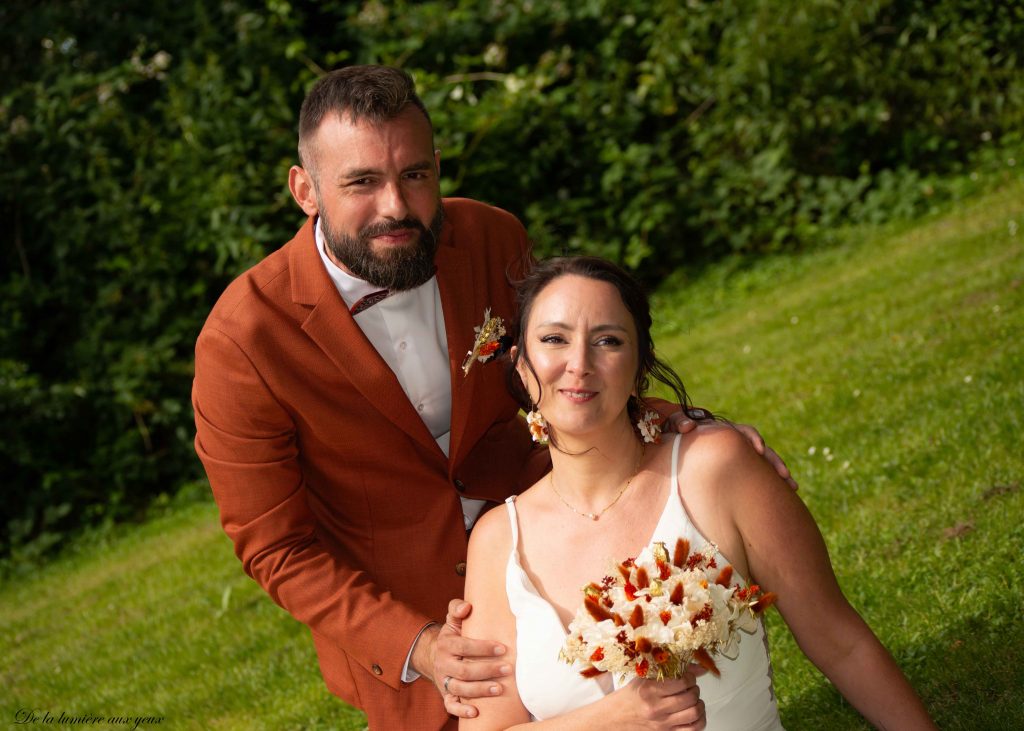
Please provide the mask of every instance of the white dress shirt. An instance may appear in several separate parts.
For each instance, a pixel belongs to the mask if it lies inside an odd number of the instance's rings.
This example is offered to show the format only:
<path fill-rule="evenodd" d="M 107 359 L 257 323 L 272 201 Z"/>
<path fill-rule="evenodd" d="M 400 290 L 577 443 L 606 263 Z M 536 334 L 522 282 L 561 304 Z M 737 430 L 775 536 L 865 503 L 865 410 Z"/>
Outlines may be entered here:
<path fill-rule="evenodd" d="M 411 290 L 396 292 L 354 316 L 355 321 L 382 358 L 396 376 L 403 390 L 445 455 L 449 456 L 451 420 L 451 385 L 445 325 L 436 275 L 425 283 Z M 349 309 L 362 298 L 380 289 L 342 270 L 327 255 L 319 217 L 315 229 L 315 239 L 322 260 L 331 279 Z M 485 505 L 485 501 L 461 498 L 465 529 L 470 530 Z M 403 674 L 403 681 L 411 682 L 420 676 L 410 666 L 411 648 Z"/>

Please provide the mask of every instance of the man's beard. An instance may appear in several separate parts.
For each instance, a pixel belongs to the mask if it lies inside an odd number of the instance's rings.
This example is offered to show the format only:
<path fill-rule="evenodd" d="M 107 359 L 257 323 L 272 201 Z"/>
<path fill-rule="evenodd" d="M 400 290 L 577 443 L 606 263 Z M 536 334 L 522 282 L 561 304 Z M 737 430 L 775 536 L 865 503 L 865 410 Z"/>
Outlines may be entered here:
<path fill-rule="evenodd" d="M 429 228 L 424 227 L 420 221 L 410 216 L 401 220 L 378 223 L 363 228 L 354 236 L 336 232 L 325 215 L 322 206 L 319 213 L 322 231 L 327 249 L 333 257 L 357 277 L 375 286 L 392 291 L 402 291 L 414 288 L 426 282 L 435 274 L 434 260 L 444 217 L 443 208 L 439 203 Z M 372 237 L 388 234 L 402 229 L 412 229 L 418 233 L 415 243 L 406 247 L 398 247 L 380 254 L 374 253 L 371 248 Z"/>

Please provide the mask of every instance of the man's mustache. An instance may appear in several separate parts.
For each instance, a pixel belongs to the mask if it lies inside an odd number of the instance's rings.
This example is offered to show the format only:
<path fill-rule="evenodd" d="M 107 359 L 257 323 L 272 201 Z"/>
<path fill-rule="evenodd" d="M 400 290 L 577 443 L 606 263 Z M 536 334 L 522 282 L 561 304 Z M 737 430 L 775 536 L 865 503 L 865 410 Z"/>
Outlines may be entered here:
<path fill-rule="evenodd" d="M 386 221 L 370 225 L 364 228 L 361 232 L 361 237 L 367 239 L 383 235 L 387 235 L 405 229 L 413 229 L 422 235 L 428 232 L 426 228 L 419 220 L 409 217 L 395 221 Z"/>

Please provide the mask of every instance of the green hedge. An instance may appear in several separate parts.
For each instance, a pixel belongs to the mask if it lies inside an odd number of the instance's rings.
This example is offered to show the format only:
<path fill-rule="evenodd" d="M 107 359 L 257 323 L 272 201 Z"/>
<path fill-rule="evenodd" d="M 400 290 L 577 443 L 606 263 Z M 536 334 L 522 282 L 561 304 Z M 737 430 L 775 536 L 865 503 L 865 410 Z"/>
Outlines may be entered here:
<path fill-rule="evenodd" d="M 1010 133 L 1024 128 L 1024 83 L 1018 49 L 1024 48 L 1024 4 L 962 0 L 887 2 L 555 0 L 422 2 L 289 2 L 285 0 L 158 3 L 108 0 L 50 0 L 0 7 L 0 214 L 6 222 L 0 283 L 0 465 L 6 489 L 0 512 L 0 554 L 25 559 L 47 551 L 76 525 L 133 517 L 154 498 L 201 476 L 191 445 L 190 381 L 192 344 L 206 313 L 228 280 L 285 241 L 301 220 L 285 189 L 286 169 L 294 160 L 294 121 L 305 89 L 325 69 L 356 62 L 396 63 L 412 70 L 436 121 L 446 192 L 474 196 L 507 208 L 525 219 L 541 251 L 589 251 L 621 260 L 653 282 L 677 267 L 734 252 L 757 253 L 826 242 L 838 225 L 919 213 L 971 156 L 1021 139 Z"/>

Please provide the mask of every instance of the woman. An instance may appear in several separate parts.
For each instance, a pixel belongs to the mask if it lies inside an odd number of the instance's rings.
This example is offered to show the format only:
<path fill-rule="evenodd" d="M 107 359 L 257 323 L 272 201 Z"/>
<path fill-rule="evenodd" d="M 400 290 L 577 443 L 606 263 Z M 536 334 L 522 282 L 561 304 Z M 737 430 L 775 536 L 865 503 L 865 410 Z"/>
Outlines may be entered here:
<path fill-rule="evenodd" d="M 543 417 L 551 444 L 552 471 L 506 507 L 486 514 L 473 531 L 468 557 L 467 598 L 475 609 L 463 629 L 467 635 L 492 637 L 508 645 L 517 669 L 498 697 L 480 700 L 478 718 L 461 720 L 461 729 L 505 729 L 536 719 L 552 728 L 702 728 L 706 728 L 780 729 L 763 630 L 742 637 L 736 660 L 717 658 L 722 677 L 701 677 L 697 702 L 691 676 L 669 683 L 637 681 L 615 690 L 606 676 L 587 680 L 557 658 L 566 629 L 582 600 L 580 587 L 606 574 L 610 563 L 636 554 L 655 539 L 672 546 L 683 535 L 697 548 L 709 542 L 717 546 L 719 563 L 733 565 L 735 582 L 753 581 L 779 595 L 777 606 L 803 651 L 869 721 L 882 728 L 933 729 L 926 710 L 889 654 L 841 594 L 815 521 L 795 494 L 728 424 L 646 445 L 642 438 L 643 397 L 651 377 L 671 387 L 685 406 L 687 399 L 677 376 L 653 356 L 648 302 L 637 285 L 622 270 L 598 258 L 577 257 L 540 263 L 520 287 L 518 342 L 510 354 L 535 420 Z"/>

